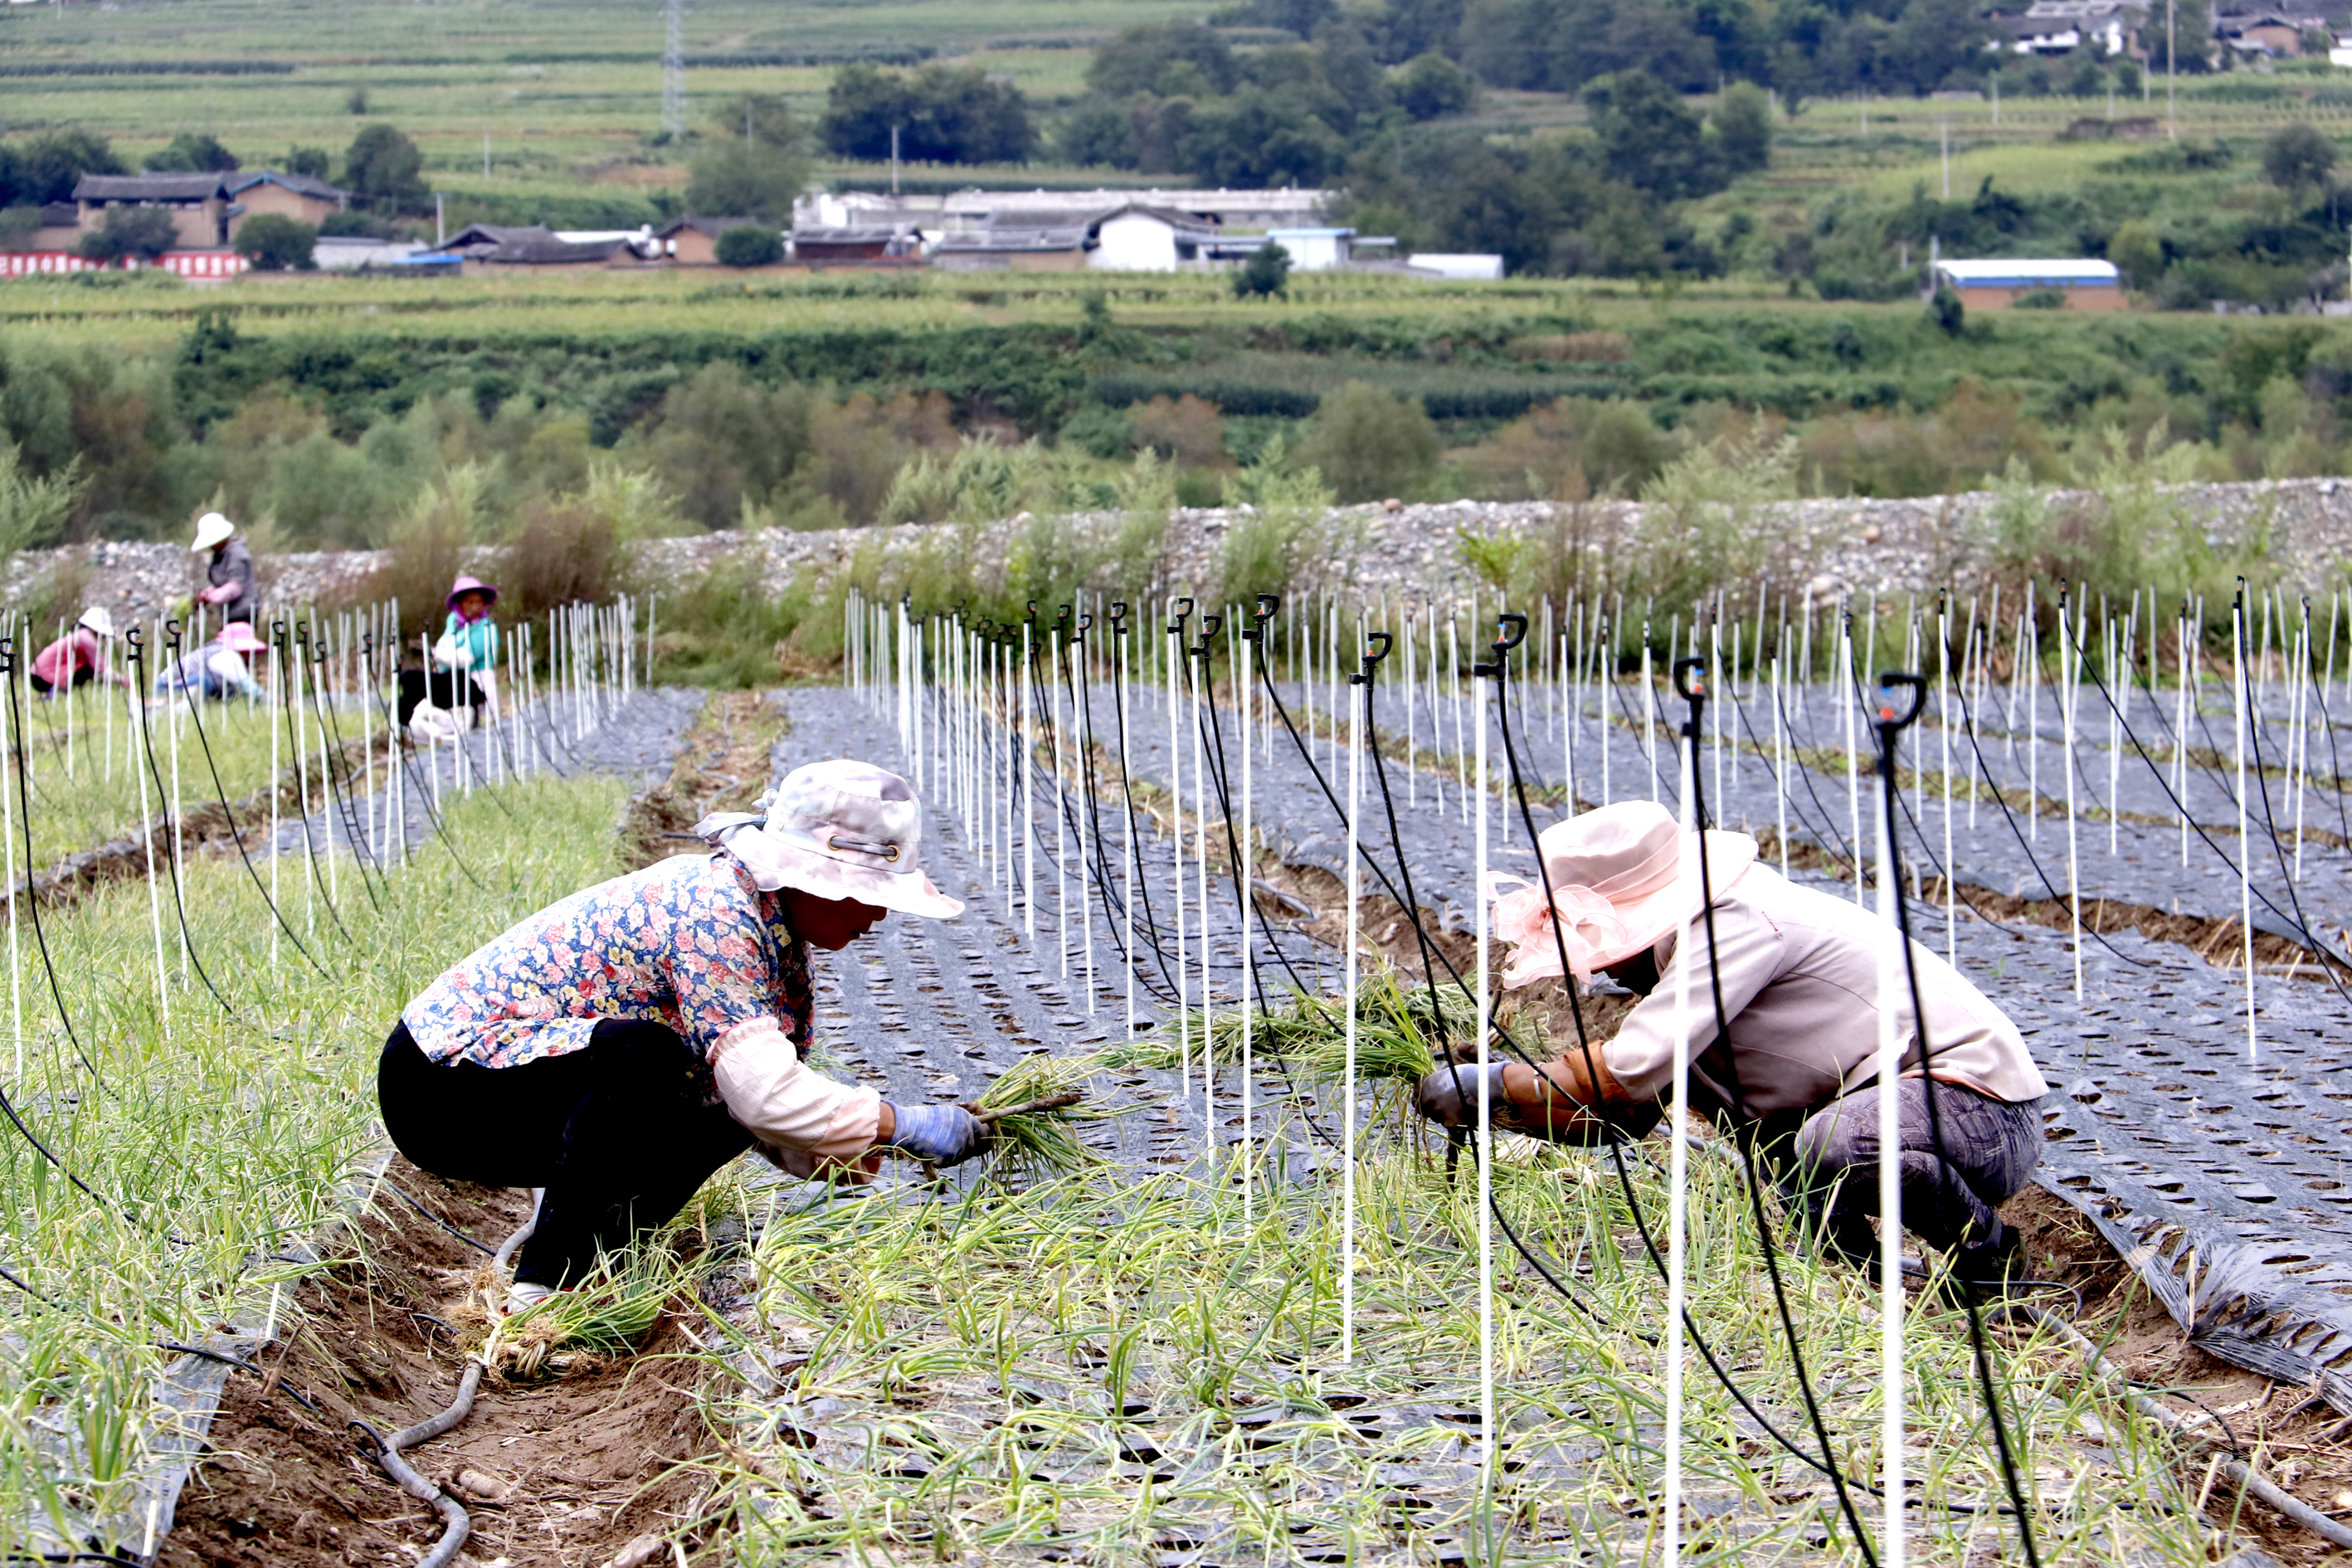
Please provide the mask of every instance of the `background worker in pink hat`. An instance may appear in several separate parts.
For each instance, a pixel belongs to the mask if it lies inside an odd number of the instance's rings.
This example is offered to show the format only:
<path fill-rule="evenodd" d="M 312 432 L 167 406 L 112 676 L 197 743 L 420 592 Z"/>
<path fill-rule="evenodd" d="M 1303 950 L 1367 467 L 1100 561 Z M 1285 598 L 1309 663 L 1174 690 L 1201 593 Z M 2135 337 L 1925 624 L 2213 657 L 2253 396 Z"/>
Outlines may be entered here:
<path fill-rule="evenodd" d="M 257 701 L 264 696 L 247 662 L 247 655 L 264 655 L 269 650 L 247 622 L 232 621 L 224 626 L 215 637 L 182 657 L 158 675 L 155 689 L 158 695 L 170 695 L 185 690 L 201 697 L 224 699 L 238 695 Z"/>
<path fill-rule="evenodd" d="M 399 721 L 404 729 L 417 707 L 428 701 L 476 726 L 497 718 L 495 672 L 499 660 L 499 627 L 489 612 L 498 598 L 498 589 L 469 574 L 457 575 L 446 599 L 446 618 L 441 637 L 431 646 L 431 669 L 403 669 L 400 679 Z"/>
<path fill-rule="evenodd" d="M 982 1123 L 957 1104 L 891 1105 L 870 1089 L 833 1083 L 803 1064 L 814 1021 L 808 946 L 841 950 L 891 913 L 950 919 L 962 910 L 920 870 L 921 808 L 901 777 L 865 763 L 839 759 L 797 768 L 752 813 L 711 816 L 696 827 L 709 847 L 587 889 L 530 916 L 447 971 L 408 1005 L 386 1042 L 378 1071 L 381 1112 L 394 1143 L 416 1165 L 449 1179 L 544 1190 L 535 1231 L 520 1254 L 509 1305 L 527 1308 L 679 1210 L 711 1173 L 755 1145 L 794 1174 L 873 1172 L 884 1149 L 948 1166 L 973 1157 L 987 1142 Z"/>
<path fill-rule="evenodd" d="M 1552 826 L 1538 837 L 1553 895 L 1548 910 L 1541 883 L 1501 892 L 1515 878 L 1493 879 L 1495 932 L 1513 946 L 1502 979 L 1507 989 L 1561 975 L 1561 952 L 1580 983 L 1601 972 L 1643 997 L 1611 1040 L 1592 1046 L 1592 1073 L 1575 1044 L 1538 1070 L 1517 1063 L 1489 1067 L 1489 1110 L 1497 1127 L 1565 1142 L 1597 1142 L 1604 1121 L 1636 1137 L 1656 1124 L 1670 1089 L 1677 1029 L 1687 1026 L 1692 1106 L 1756 1147 L 1796 1205 L 1831 1249 L 1861 1264 L 1875 1258 L 1879 1013 L 1891 1001 L 1905 1049 L 1900 1100 L 1903 1224 L 1928 1245 L 1951 1253 L 1955 1277 L 1989 1284 L 2011 1273 L 2016 1237 L 1994 1211 L 2023 1184 L 2041 1157 L 2042 1080 L 2016 1026 L 1956 969 L 1913 942 L 1930 1058 L 1924 1065 L 1907 985 L 1892 1000 L 1879 996 L 1878 958 L 1893 930 L 1849 900 L 1796 885 L 1756 861 L 1757 845 L 1748 835 L 1706 831 L 1704 852 L 1713 903 L 1711 961 L 1696 847 L 1661 805 L 1640 801 L 1602 807 Z M 1423 1113 L 1450 1127 L 1475 1124 L 1478 1068 L 1454 1066 L 1424 1078 L 1416 1097 Z M 1688 1013 L 1678 1016 L 1676 965 L 1688 965 Z M 1943 1137 L 1939 1156 L 1927 1113 L 1930 1074 Z M 1718 1035 L 1715 997 L 1719 992 L 1726 1026 Z"/>

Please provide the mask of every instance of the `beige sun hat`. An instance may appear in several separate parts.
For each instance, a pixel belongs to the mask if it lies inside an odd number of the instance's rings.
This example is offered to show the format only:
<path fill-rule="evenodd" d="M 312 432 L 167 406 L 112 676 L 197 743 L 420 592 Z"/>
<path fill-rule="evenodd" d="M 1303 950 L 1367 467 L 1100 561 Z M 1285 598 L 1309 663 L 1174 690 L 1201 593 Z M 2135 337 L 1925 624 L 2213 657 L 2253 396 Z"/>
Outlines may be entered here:
<path fill-rule="evenodd" d="M 793 888 L 824 899 L 852 899 L 896 911 L 931 918 L 950 918 L 961 913 L 964 905 L 939 889 L 920 869 L 921 808 L 906 779 L 871 764 L 845 758 L 804 764 L 785 776 L 752 813 L 715 813 L 696 825 L 694 832 L 715 848 L 725 848 L 747 868 L 763 891 Z"/>
<path fill-rule="evenodd" d="M 235 534 L 235 526 L 225 515 L 215 511 L 204 514 L 198 521 L 195 537 L 191 548 L 194 552 L 208 552 L 225 542 Z"/>
<path fill-rule="evenodd" d="M 104 606 L 91 606 L 85 611 L 78 622 L 79 626 L 90 631 L 103 638 L 112 638 L 115 635 L 115 629 L 109 612 Z"/>
<path fill-rule="evenodd" d="M 1700 911 L 1703 900 L 1699 859 L 1670 812 L 1654 802 L 1627 802 L 1597 808 L 1553 825 L 1538 837 L 1552 889 L 1551 908 L 1547 910 L 1542 881 L 1490 873 L 1485 893 L 1494 900 L 1493 929 L 1496 939 L 1513 944 L 1502 978 L 1507 990 L 1561 974 L 1560 950 L 1565 947 L 1570 968 L 1580 980 L 1646 950 Z M 1757 859 L 1758 843 L 1748 835 L 1711 830 L 1705 833 L 1706 888 L 1719 899 Z"/>

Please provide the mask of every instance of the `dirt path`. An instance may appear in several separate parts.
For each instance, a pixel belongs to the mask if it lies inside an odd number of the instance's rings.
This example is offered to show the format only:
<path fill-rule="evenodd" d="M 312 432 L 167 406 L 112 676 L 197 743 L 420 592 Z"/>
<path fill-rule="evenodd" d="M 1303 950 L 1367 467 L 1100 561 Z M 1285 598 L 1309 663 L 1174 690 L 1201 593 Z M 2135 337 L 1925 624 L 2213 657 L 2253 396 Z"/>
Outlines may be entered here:
<path fill-rule="evenodd" d="M 440 1410 L 454 1397 L 466 1347 L 437 1322 L 463 1322 L 487 1258 L 386 1191 L 362 1223 L 350 1255 L 291 1292 L 281 1341 L 260 1363 L 321 1406 L 326 1421 L 244 1373 L 232 1375 L 207 1447 L 157 1560 L 166 1568 L 231 1564 L 301 1568 L 413 1559 L 441 1532 L 434 1511 L 406 1497 L 360 1451 L 364 1440 L 343 1423 L 360 1418 L 388 1434 Z M 688 1526 L 704 1483 L 678 1467 L 708 1446 L 693 1388 L 697 1363 L 667 1353 L 693 1351 L 676 1319 L 666 1318 L 638 1356 L 593 1370 L 525 1384 L 487 1379 L 471 1417 L 453 1433 L 411 1450 L 414 1464 L 467 1506 L 475 1531 L 460 1562 L 589 1568 L 611 1562 L 632 1539 Z M 485 1246 L 496 1247 L 529 1213 L 528 1193 L 446 1183 L 395 1159 L 386 1180 Z"/>

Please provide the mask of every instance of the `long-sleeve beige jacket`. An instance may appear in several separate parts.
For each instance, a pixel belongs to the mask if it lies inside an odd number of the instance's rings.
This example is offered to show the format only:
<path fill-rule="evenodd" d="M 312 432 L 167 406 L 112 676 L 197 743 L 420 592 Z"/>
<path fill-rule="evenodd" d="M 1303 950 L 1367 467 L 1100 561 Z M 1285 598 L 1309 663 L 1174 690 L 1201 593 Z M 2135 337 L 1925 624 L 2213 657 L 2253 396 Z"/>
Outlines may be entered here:
<path fill-rule="evenodd" d="M 1631 1096 L 1646 1100 L 1670 1088 L 1676 1034 L 1687 1034 L 1698 1098 L 1708 1092 L 1756 1118 L 1819 1106 L 1874 1081 L 1881 1002 L 1877 970 L 1881 947 L 1896 940 L 1886 922 L 1846 899 L 1798 886 L 1759 863 L 1747 869 L 1714 906 L 1714 981 L 1719 984 L 1729 1059 L 1716 1046 L 1717 1020 L 1706 924 L 1694 921 L 1686 953 L 1670 937 L 1661 944 L 1661 979 L 1604 1048 L 1606 1067 Z M 1933 1076 L 2012 1103 L 2032 1100 L 2049 1091 L 2014 1023 L 1954 968 L 1914 942 Z M 1919 1036 L 1906 984 L 1898 979 L 1895 1005 L 1906 1078 L 1920 1072 Z M 1688 1012 L 1677 1022 L 1676 967 L 1689 964 Z"/>

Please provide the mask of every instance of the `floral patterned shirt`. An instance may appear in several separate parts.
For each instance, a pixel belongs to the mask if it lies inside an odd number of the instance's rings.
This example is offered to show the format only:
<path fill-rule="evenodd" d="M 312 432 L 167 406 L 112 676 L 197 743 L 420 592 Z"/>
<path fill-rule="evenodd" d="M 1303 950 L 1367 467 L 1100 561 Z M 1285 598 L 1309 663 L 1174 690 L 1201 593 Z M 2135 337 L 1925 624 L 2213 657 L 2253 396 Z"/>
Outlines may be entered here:
<path fill-rule="evenodd" d="M 597 1022 L 613 1017 L 655 1022 L 672 1029 L 705 1059 L 717 1038 L 740 1024 L 772 1016 L 803 1050 L 811 1039 L 814 1012 L 806 944 L 784 923 L 779 894 L 761 892 L 740 864 L 723 852 L 679 856 L 582 890 L 524 920 L 448 970 L 409 1004 L 401 1016 L 424 1055 L 436 1061 L 467 1059 L 490 1068 L 505 1068 L 584 1048 Z"/>

